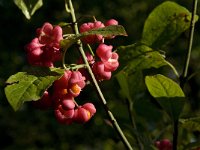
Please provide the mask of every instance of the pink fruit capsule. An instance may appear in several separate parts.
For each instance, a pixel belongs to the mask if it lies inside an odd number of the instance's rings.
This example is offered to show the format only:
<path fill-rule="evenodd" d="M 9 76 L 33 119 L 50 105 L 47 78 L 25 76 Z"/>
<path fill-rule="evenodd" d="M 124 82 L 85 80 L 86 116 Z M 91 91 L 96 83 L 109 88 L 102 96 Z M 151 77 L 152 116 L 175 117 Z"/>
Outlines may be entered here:
<path fill-rule="evenodd" d="M 62 101 L 62 108 L 66 110 L 69 110 L 74 109 L 75 105 L 75 104 L 71 98 L 71 100 L 69 99 L 65 99 L 63 100 Z"/>

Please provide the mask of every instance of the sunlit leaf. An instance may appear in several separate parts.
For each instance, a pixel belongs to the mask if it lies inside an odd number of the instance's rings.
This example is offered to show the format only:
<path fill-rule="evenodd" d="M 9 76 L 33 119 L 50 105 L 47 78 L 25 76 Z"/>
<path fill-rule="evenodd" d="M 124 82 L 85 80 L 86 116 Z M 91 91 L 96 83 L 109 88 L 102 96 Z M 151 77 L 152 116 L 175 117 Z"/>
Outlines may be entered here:
<path fill-rule="evenodd" d="M 8 100 L 8 101 L 15 111 L 19 109 L 25 101 L 30 101 L 34 100 L 35 101 L 39 99 L 43 95 L 44 91 L 50 87 L 54 81 L 61 77 L 63 75 L 64 71 L 63 69 L 56 68 L 36 67 L 30 67 L 29 69 L 23 72 L 19 72 L 9 77 L 10 78 L 6 81 L 7 85 L 5 88 L 5 93 Z"/>
<path fill-rule="evenodd" d="M 149 92 L 160 104 L 163 108 L 173 120 L 177 120 L 183 108 L 185 101 L 185 96 L 182 90 L 178 84 L 172 80 L 162 75 L 158 74 L 157 75 L 151 76 L 146 76 L 145 78 L 145 82 Z"/>
<path fill-rule="evenodd" d="M 191 18 L 191 14 L 187 9 L 182 6 L 179 5 L 174 2 L 168 1 L 164 2 L 155 8 L 150 14 L 146 20 L 145 23 L 142 36 L 142 42 L 152 47 L 160 47 L 164 46 L 179 36 L 180 34 L 188 29 L 190 25 Z M 198 20 L 198 16 L 196 16 L 195 18 L 196 22 Z"/>

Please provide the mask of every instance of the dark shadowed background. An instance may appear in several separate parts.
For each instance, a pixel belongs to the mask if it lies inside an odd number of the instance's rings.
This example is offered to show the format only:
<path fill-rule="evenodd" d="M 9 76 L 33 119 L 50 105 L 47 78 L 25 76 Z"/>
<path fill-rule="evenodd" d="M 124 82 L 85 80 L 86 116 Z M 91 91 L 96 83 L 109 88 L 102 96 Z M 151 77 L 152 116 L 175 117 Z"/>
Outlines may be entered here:
<path fill-rule="evenodd" d="M 0 0 L 0 89 L 0 150 L 65 150 L 69 149 L 76 150 L 86 150 L 90 149 L 109 150 L 124 149 L 123 145 L 119 142 L 117 135 L 107 121 L 106 115 L 101 104 L 98 100 L 94 90 L 89 86 L 81 93 L 80 101 L 92 101 L 97 108 L 97 113 L 93 119 L 88 123 L 84 125 L 79 125 L 75 124 L 68 126 L 61 125 L 57 123 L 51 110 L 45 111 L 36 110 L 27 103 L 18 111 L 15 113 L 7 101 L 4 92 L 5 82 L 9 76 L 21 70 L 27 63 L 24 49 L 24 45 L 30 42 L 35 36 L 35 29 L 42 26 L 45 21 L 54 24 L 61 22 L 70 22 L 70 16 L 65 11 L 64 0 L 52 0 L 44 1 L 42 6 L 33 16 L 31 20 L 27 20 L 14 3 L 14 1 Z M 73 1 L 77 18 L 86 15 L 94 15 L 97 20 L 105 21 L 111 18 L 118 20 L 120 24 L 124 26 L 128 34 L 128 37 L 119 37 L 112 41 L 115 47 L 122 45 L 128 45 L 140 40 L 145 19 L 152 10 L 163 1 L 155 0 L 96 0 L 94 1 L 80 0 Z M 101 83 L 102 87 L 111 109 L 121 125 L 122 129 L 126 128 L 129 123 L 128 116 L 124 102 L 118 98 L 118 86 L 115 79 Z M 177 67 L 181 73 L 187 46 L 188 32 L 185 32 L 175 41 L 170 46 L 166 47 L 168 60 Z M 186 87 L 189 94 L 188 96 L 195 114 L 199 112 L 200 84 L 200 79 L 198 75 L 188 82 Z M 191 72 L 200 69 L 200 24 L 199 21 L 196 25 L 193 49 L 189 71 Z M 145 107 L 137 111 L 143 118 L 152 122 L 159 120 L 159 115 L 155 115 L 152 120 L 148 113 L 142 114 L 146 111 Z M 176 2 L 185 7 L 191 11 L 192 7 L 192 1 L 186 0 L 177 0 Z M 197 13 L 200 14 L 200 8 Z"/>

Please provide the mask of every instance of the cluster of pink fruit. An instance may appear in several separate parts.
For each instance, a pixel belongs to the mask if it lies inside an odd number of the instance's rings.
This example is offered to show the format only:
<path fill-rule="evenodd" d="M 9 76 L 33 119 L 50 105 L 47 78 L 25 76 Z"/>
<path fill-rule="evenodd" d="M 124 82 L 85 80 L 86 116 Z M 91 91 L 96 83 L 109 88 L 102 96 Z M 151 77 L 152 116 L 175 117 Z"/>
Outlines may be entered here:
<path fill-rule="evenodd" d="M 156 140 L 155 145 L 158 149 L 159 150 L 172 150 L 172 144 L 170 140 L 166 139 L 161 139 L 163 140 L 157 141 Z"/>
<path fill-rule="evenodd" d="M 63 39 L 62 34 L 62 29 L 60 26 L 56 26 L 54 27 L 49 23 L 44 23 L 44 25 L 36 30 L 36 38 L 35 38 L 25 47 L 27 54 L 29 64 L 36 66 L 40 66 L 53 67 L 53 63 L 61 59 L 60 42 Z"/>
<path fill-rule="evenodd" d="M 119 65 L 118 58 L 119 57 L 117 53 L 116 52 L 112 52 L 113 46 L 111 45 L 107 45 L 103 43 L 104 39 L 110 39 L 115 37 L 111 35 L 111 36 L 104 37 L 101 35 L 92 35 L 85 37 L 81 40 L 84 42 L 88 44 L 96 43 L 100 43 L 96 50 L 97 59 L 99 59 L 96 62 L 92 55 L 88 54 L 87 55 L 88 61 L 90 64 L 92 68 L 94 74 L 99 81 L 105 80 L 109 80 L 111 77 L 112 72 L 116 70 L 117 69 Z M 87 23 L 82 24 L 80 27 L 80 31 L 81 33 L 84 32 L 94 29 L 102 28 L 103 27 L 113 25 L 118 25 L 118 23 L 116 20 L 112 19 L 109 19 L 104 25 L 102 22 L 98 21 Z"/>
<path fill-rule="evenodd" d="M 103 43 L 100 43 L 96 50 L 96 56 L 97 62 L 95 59 L 91 54 L 87 53 L 86 52 L 87 60 L 89 63 L 95 76 L 98 81 L 108 80 L 111 78 L 112 72 L 116 70 L 117 69 L 119 65 L 118 58 L 119 57 L 117 53 L 112 51 L 113 46 L 111 45 L 107 45 Z M 88 75 L 86 69 L 80 69 L 80 71 L 88 80 Z M 79 64 L 83 62 L 81 58 L 78 63 L 80 63 Z"/>
<path fill-rule="evenodd" d="M 55 115 L 57 119 L 60 123 L 69 124 L 73 123 L 71 122 L 83 123 L 87 122 L 96 112 L 96 110 L 93 104 L 91 103 L 86 103 L 82 106 L 78 106 L 74 99 L 76 97 L 80 94 L 81 90 L 85 87 L 85 77 L 78 71 L 65 71 L 64 75 L 59 79 L 60 80 L 55 81 L 53 88 L 53 95 L 55 110 Z"/>
<path fill-rule="evenodd" d="M 54 108 L 55 116 L 58 121 L 63 124 L 70 124 L 74 122 L 79 123 L 84 123 L 88 121 L 96 112 L 95 106 L 91 103 L 86 103 L 82 105 L 78 105 L 75 100 L 75 97 L 77 97 L 85 86 L 86 85 L 85 81 L 88 80 L 88 76 L 85 70 L 83 68 L 78 71 L 65 70 L 64 75 L 53 83 L 53 92 L 45 91 L 41 99 L 33 102 L 33 106 L 43 109 Z M 25 47 L 27 54 L 29 64 L 36 66 L 54 67 L 54 62 L 61 60 L 62 55 L 61 51 L 60 42 L 63 38 L 62 31 L 62 27 L 58 26 L 53 27 L 50 23 L 44 23 L 43 27 L 36 29 L 37 37 L 35 38 Z M 96 50 L 96 55 L 99 57 L 97 62 L 92 55 L 88 53 L 86 54 L 88 61 L 91 66 L 94 73 L 96 77 L 99 81 L 111 79 L 111 72 L 117 69 L 119 65 L 118 60 L 118 54 L 112 51 L 113 47 L 102 43 L 104 38 L 114 38 L 114 36 L 106 37 L 101 36 L 103 35 L 90 35 L 83 38 L 82 41 L 90 44 L 96 42 L 101 43 Z M 106 26 L 99 21 L 92 23 L 87 23 L 83 24 L 80 28 L 80 32 L 84 32 L 96 28 L 101 28 Z M 105 25 L 118 25 L 117 21 L 111 18 Z M 81 59 L 78 63 L 84 63 Z"/>
<path fill-rule="evenodd" d="M 54 110 L 55 116 L 58 122 L 62 124 L 70 124 L 74 122 L 79 123 L 84 123 L 88 121 L 96 112 L 95 106 L 91 103 L 86 103 L 82 106 L 78 105 L 75 101 L 75 97 L 77 97 L 85 86 L 85 77 L 78 71 L 74 71 L 66 70 L 63 75 L 60 79 L 55 81 L 53 85 L 53 91 L 51 94 L 48 90 L 46 91 L 45 91 L 43 96 L 40 100 L 36 101 L 33 101 L 33 105 L 38 108 L 42 109 L 46 109 L 53 108 Z"/>

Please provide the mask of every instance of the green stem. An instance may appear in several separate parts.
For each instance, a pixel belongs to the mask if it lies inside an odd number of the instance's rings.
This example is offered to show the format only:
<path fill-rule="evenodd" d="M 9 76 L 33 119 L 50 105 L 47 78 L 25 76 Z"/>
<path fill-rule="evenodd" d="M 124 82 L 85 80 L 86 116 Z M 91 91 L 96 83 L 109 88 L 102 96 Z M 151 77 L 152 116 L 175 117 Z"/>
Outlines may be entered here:
<path fill-rule="evenodd" d="M 178 71 L 176 69 L 170 62 L 166 61 L 165 61 L 173 71 L 177 78 L 179 78 L 180 77 Z"/>
<path fill-rule="evenodd" d="M 188 77 L 187 80 L 188 81 L 194 77 L 195 76 L 199 74 L 200 74 L 200 71 L 199 70 L 195 72 Z"/>
<path fill-rule="evenodd" d="M 62 64 L 64 69 L 67 70 L 67 68 L 65 64 L 65 57 L 67 49 L 64 49 L 63 55 L 62 58 Z"/>
<path fill-rule="evenodd" d="M 187 80 L 188 71 L 191 55 L 192 47 L 193 43 L 193 39 L 195 26 L 195 17 L 197 10 L 197 6 L 198 0 L 193 0 L 192 12 L 192 16 L 191 20 L 190 25 L 189 40 L 187 53 L 184 67 L 182 75 L 180 77 L 180 85 L 183 90 L 184 86 L 184 85 Z M 173 150 L 177 150 L 178 142 L 178 120 L 176 120 L 174 121 L 174 125 L 173 142 Z"/>
<path fill-rule="evenodd" d="M 82 68 L 86 68 L 86 65 L 84 64 L 77 64 L 79 65 L 75 64 L 71 65 L 73 64 L 69 65 L 68 64 L 68 68 L 72 70 L 77 70 Z"/>
<path fill-rule="evenodd" d="M 87 45 L 88 47 L 90 52 L 93 57 L 95 56 L 92 50 L 92 49 L 88 43 Z"/>
<path fill-rule="evenodd" d="M 106 111 L 109 118 L 114 128 L 117 132 L 124 145 L 127 149 L 132 150 L 132 148 L 130 144 L 123 133 L 115 118 L 112 113 L 108 108 L 107 105 L 107 101 L 105 99 L 103 94 L 102 93 L 97 81 L 87 60 L 87 58 L 83 49 L 82 44 L 80 40 L 78 40 L 77 43 L 79 47 L 79 50 L 82 56 L 84 62 L 91 77 L 93 83 L 99 96 L 101 101 L 102 101 L 105 111 Z M 72 2 L 71 0 L 67 1 L 69 2 L 70 13 L 72 18 L 73 23 L 75 23 L 74 26 L 74 28 L 75 34 L 79 34 L 78 27 L 76 21 L 76 19 Z"/>
<path fill-rule="evenodd" d="M 136 115 L 132 115 L 136 113 L 133 112 L 133 102 L 127 99 L 126 102 L 127 100 L 128 109 L 129 117 L 131 121 L 133 127 L 135 131 L 138 132 L 136 123 L 134 117 Z M 138 138 L 138 134 L 136 133 L 135 138 L 140 149 L 141 150 L 145 149 L 144 148 L 142 143 L 139 137 Z"/>
<path fill-rule="evenodd" d="M 189 41 L 187 55 L 186 54 L 186 59 L 184 67 L 182 76 L 183 80 L 182 87 L 183 87 L 186 76 L 187 78 L 188 71 L 190 60 L 192 48 L 193 40 L 195 25 L 195 17 L 197 9 L 197 6 L 198 0 L 193 0 L 193 8 L 191 21 L 190 26 Z"/>

